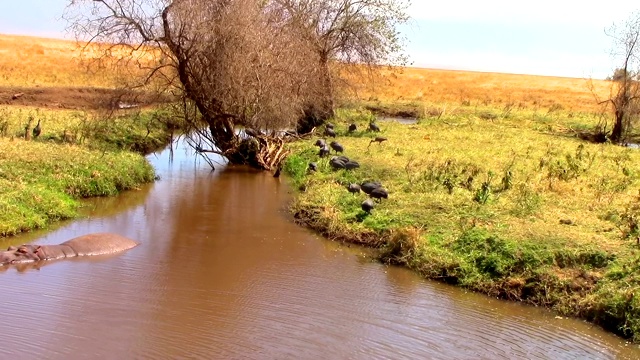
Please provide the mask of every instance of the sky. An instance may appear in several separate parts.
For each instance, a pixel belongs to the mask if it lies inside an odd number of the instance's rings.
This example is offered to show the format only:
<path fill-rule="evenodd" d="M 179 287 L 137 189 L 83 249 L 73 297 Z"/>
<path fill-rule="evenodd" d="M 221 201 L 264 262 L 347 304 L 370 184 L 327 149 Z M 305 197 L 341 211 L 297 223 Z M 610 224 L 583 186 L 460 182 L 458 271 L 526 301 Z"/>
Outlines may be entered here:
<path fill-rule="evenodd" d="M 409 10 L 410 22 L 399 29 L 406 38 L 406 51 L 413 66 L 446 69 L 500 72 L 585 78 L 603 78 L 611 74 L 616 66 L 616 59 L 610 55 L 613 45 L 612 39 L 604 33 L 614 22 L 624 21 L 634 10 L 640 10 L 640 2 L 625 0 L 592 1 L 544 0 L 529 1 L 515 0 L 413 0 Z M 0 33 L 30 35 L 63 38 L 70 38 L 65 31 L 66 23 L 60 18 L 68 0 L 0 0 Z"/>

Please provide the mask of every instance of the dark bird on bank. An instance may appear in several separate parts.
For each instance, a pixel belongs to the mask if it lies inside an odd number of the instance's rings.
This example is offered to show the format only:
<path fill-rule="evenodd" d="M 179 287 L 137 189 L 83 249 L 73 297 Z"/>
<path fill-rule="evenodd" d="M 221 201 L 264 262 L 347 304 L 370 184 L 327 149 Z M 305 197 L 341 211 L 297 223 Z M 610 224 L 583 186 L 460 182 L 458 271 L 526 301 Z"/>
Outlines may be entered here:
<path fill-rule="evenodd" d="M 332 168 L 337 170 L 340 169 L 344 169 L 345 167 L 345 163 L 338 160 L 330 160 L 329 163 Z"/>
<path fill-rule="evenodd" d="M 323 139 L 318 139 L 315 143 L 314 145 L 319 147 L 321 148 L 325 146 L 326 145 L 326 141 Z"/>
<path fill-rule="evenodd" d="M 349 192 L 354 193 L 359 193 L 361 190 L 361 186 L 355 183 L 350 183 L 347 188 Z"/>
<path fill-rule="evenodd" d="M 381 131 L 378 125 L 373 122 L 370 122 L 369 127 L 370 130 L 375 132 L 379 132 Z"/>
<path fill-rule="evenodd" d="M 325 125 L 326 128 L 334 129 L 334 124 L 329 122 L 328 121 Z"/>
<path fill-rule="evenodd" d="M 387 141 L 387 139 L 386 137 L 382 137 L 378 136 L 379 137 L 376 137 L 370 141 L 369 146 L 373 143 L 376 142 L 380 144 L 385 141 Z"/>
<path fill-rule="evenodd" d="M 328 146 L 325 144 L 319 149 L 318 156 L 322 158 L 329 155 L 330 154 L 330 150 Z"/>
<path fill-rule="evenodd" d="M 382 187 L 378 187 L 378 188 L 373 189 L 369 195 L 374 198 L 380 200 L 383 198 L 386 199 L 388 198 L 388 192 L 384 189 Z"/>
<path fill-rule="evenodd" d="M 350 170 L 361 167 L 360 166 L 360 165 L 357 161 L 351 160 L 349 160 L 349 161 L 345 163 L 345 168 L 348 170 Z"/>
<path fill-rule="evenodd" d="M 328 137 L 336 137 L 336 133 L 335 132 L 332 128 L 326 127 L 324 131 L 324 135 Z"/>
<path fill-rule="evenodd" d="M 310 162 L 308 166 L 308 170 L 311 171 L 315 171 L 313 172 L 317 171 L 317 163 L 313 162 Z"/>
<path fill-rule="evenodd" d="M 371 194 L 371 193 L 374 189 L 379 188 L 382 186 L 380 182 L 365 182 L 361 184 L 361 190 L 367 194 Z"/>
<path fill-rule="evenodd" d="M 351 133 L 357 130 L 357 125 L 354 123 L 353 123 L 349 125 L 348 131 Z"/>
<path fill-rule="evenodd" d="M 368 198 L 362 202 L 361 205 L 362 210 L 366 212 L 366 213 L 370 213 L 374 208 L 375 206 L 373 201 L 369 198 Z"/>
<path fill-rule="evenodd" d="M 253 137 L 258 137 L 259 133 L 254 129 L 252 128 L 248 128 L 247 126 L 244 131 L 246 135 Z"/>
<path fill-rule="evenodd" d="M 33 128 L 32 133 L 34 138 L 37 138 L 41 133 L 41 129 L 40 120 L 38 120 L 37 126 Z"/>
<path fill-rule="evenodd" d="M 333 141 L 330 143 L 330 147 L 337 153 L 342 153 L 344 152 L 344 148 L 342 145 L 335 141 Z"/>
<path fill-rule="evenodd" d="M 331 158 L 329 162 L 330 166 L 335 169 L 344 169 L 348 160 L 347 158 L 347 161 L 345 161 L 339 157 L 335 157 L 335 156 Z"/>

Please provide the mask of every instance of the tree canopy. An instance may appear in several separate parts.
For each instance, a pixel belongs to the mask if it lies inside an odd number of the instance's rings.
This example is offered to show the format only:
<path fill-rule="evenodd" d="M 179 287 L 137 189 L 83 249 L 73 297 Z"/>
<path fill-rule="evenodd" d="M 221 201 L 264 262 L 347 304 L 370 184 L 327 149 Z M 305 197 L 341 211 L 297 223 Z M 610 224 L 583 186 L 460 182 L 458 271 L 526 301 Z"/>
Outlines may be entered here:
<path fill-rule="evenodd" d="M 113 49 L 129 49 L 129 56 L 121 56 L 113 63 L 119 66 L 135 64 L 138 76 L 129 76 L 126 85 L 130 87 L 152 86 L 159 91 L 176 95 L 180 100 L 180 112 L 184 120 L 184 132 L 198 137 L 199 151 L 219 153 L 234 163 L 246 163 L 264 169 L 274 169 L 286 154 L 282 150 L 283 130 L 296 128 L 303 132 L 310 131 L 333 114 L 336 72 L 331 69 L 332 62 L 366 65 L 401 64 L 404 58 L 401 52 L 402 39 L 395 26 L 409 19 L 404 11 L 408 5 L 407 1 L 377 0 L 70 0 L 65 13 L 71 29 L 79 39 L 106 44 L 106 54 L 113 55 Z"/>

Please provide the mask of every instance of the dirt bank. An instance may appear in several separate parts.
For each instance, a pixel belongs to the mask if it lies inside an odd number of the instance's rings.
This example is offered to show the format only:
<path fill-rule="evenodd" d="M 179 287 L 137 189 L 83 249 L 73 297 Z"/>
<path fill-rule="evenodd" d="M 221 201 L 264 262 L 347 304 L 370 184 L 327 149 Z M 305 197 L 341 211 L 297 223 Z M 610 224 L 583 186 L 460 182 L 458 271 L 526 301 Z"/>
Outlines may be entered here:
<path fill-rule="evenodd" d="M 116 89 L 85 87 L 30 87 L 0 86 L 0 105 L 25 106 L 31 106 L 43 108 L 62 109 L 88 109 L 92 110 L 124 108 L 133 106 L 138 107 L 143 107 L 157 104 L 165 102 L 167 98 L 161 98 L 156 95 L 141 92 L 127 91 Z"/>

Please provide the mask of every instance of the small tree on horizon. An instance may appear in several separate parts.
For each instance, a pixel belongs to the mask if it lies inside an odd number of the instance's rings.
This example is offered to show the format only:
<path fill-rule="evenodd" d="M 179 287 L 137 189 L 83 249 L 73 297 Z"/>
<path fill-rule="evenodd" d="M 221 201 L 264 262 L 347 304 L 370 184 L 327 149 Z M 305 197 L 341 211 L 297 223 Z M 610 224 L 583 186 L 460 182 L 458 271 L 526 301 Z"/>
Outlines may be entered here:
<path fill-rule="evenodd" d="M 620 65 L 614 71 L 613 75 L 607 79 L 612 81 L 609 98 L 598 102 L 610 108 L 613 113 L 613 126 L 611 131 L 608 135 L 606 119 L 599 127 L 599 131 L 614 143 L 621 143 L 625 141 L 640 113 L 640 84 L 637 78 L 640 73 L 640 13 L 635 12 L 626 20 L 612 26 L 604 32 L 614 40 L 612 55 Z"/>
<path fill-rule="evenodd" d="M 610 81 L 622 81 L 626 76 L 628 79 L 635 80 L 639 80 L 640 76 L 637 72 L 627 71 L 625 74 L 625 69 L 623 68 L 616 68 L 613 73 L 613 74 L 605 78 L 605 80 Z"/>

